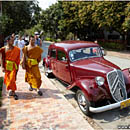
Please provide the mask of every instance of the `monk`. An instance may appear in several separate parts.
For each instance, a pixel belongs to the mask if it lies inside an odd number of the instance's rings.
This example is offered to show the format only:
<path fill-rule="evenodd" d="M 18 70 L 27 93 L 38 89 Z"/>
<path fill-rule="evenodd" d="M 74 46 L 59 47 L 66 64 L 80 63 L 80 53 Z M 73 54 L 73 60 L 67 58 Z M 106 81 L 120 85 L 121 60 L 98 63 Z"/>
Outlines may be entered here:
<path fill-rule="evenodd" d="M 23 50 L 23 55 L 22 62 L 25 62 L 25 71 L 26 69 L 25 78 L 25 82 L 27 82 L 30 86 L 29 90 L 31 91 L 36 90 L 38 93 L 38 95 L 42 96 L 42 92 L 40 91 L 40 87 L 42 82 L 41 80 L 41 76 L 39 68 L 39 65 L 38 67 L 40 60 L 41 62 L 41 55 L 43 51 L 40 47 L 35 45 L 35 40 L 34 36 L 31 36 L 30 38 L 29 45 L 24 47 Z"/>
<path fill-rule="evenodd" d="M 14 39 L 11 35 L 9 36 L 5 39 L 5 42 L 8 44 L 4 47 L 0 48 L 0 53 L 2 53 L 2 61 L 1 68 L 2 66 L 2 71 L 5 72 L 4 82 L 6 86 L 7 90 L 9 90 L 9 96 L 13 96 L 15 100 L 18 100 L 18 95 L 14 92 L 17 90 L 16 83 L 16 78 L 19 66 L 20 60 L 20 49 L 17 47 L 13 46 L 14 40 Z"/>

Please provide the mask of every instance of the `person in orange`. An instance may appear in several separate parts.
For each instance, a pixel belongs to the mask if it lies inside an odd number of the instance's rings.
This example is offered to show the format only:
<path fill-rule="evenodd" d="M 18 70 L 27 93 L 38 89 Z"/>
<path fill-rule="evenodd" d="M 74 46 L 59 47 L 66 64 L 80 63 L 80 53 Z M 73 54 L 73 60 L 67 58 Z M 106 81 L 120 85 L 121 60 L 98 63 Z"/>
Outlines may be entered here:
<path fill-rule="evenodd" d="M 0 53 L 2 53 L 2 63 L 1 68 L 2 66 L 2 71 L 5 72 L 4 82 L 7 88 L 7 90 L 11 90 L 9 92 L 9 96 L 13 96 L 15 100 L 18 100 L 18 95 L 14 92 L 17 90 L 16 83 L 16 78 L 17 74 L 20 61 L 20 49 L 18 47 L 14 46 L 13 47 L 14 39 L 11 35 L 9 36 L 5 39 L 5 42 L 8 44 L 4 47 L 0 48 Z"/>
<path fill-rule="evenodd" d="M 28 83 L 30 86 L 29 90 L 31 91 L 36 90 L 38 93 L 38 95 L 42 96 L 42 92 L 40 91 L 40 87 L 42 82 L 41 80 L 41 76 L 39 68 L 39 65 L 38 67 L 40 60 L 41 62 L 41 55 L 43 51 L 40 47 L 35 45 L 35 40 L 34 36 L 31 36 L 30 38 L 29 45 L 24 47 L 23 50 L 23 54 L 22 63 L 23 63 L 26 65 L 22 68 L 26 70 L 25 77 L 25 82 L 29 82 Z"/>

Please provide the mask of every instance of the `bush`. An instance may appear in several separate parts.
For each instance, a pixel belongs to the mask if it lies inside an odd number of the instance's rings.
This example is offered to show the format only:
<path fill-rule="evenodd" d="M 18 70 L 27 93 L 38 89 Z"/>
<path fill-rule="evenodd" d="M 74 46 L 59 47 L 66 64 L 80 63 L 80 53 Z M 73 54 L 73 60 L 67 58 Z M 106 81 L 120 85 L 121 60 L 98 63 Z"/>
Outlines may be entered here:
<path fill-rule="evenodd" d="M 61 42 L 61 39 L 57 39 L 56 42 Z"/>
<path fill-rule="evenodd" d="M 0 91 L 2 91 L 3 81 L 3 77 L 0 77 Z"/>
<path fill-rule="evenodd" d="M 51 42 L 57 41 L 55 39 L 47 37 L 47 38 L 44 39 L 47 41 L 53 41 Z"/>
<path fill-rule="evenodd" d="M 2 91 L 3 81 L 3 77 L 0 77 L 0 105 L 1 107 L 2 103 L 1 99 L 2 100 L 1 96 L 2 98 Z"/>
<path fill-rule="evenodd" d="M 117 51 L 121 51 L 126 49 L 125 45 L 123 43 L 109 42 L 105 42 L 99 41 L 98 44 L 103 47 L 103 48 Z"/>
<path fill-rule="evenodd" d="M 47 37 L 46 39 L 45 37 L 45 41 L 58 42 L 62 40 L 58 39 L 56 40 L 57 39 Z"/>
<path fill-rule="evenodd" d="M 66 40 L 73 40 L 74 38 L 74 34 L 71 32 L 67 35 Z"/>
<path fill-rule="evenodd" d="M 45 38 L 46 41 L 51 41 L 51 38 Z"/>

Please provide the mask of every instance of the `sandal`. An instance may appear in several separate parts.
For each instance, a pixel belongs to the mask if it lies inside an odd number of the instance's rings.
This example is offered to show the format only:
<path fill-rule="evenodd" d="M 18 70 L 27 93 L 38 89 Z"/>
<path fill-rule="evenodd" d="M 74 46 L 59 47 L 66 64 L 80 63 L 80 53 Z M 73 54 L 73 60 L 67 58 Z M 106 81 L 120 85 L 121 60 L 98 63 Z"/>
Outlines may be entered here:
<path fill-rule="evenodd" d="M 38 91 L 38 95 L 41 96 L 43 95 L 41 91 Z"/>
<path fill-rule="evenodd" d="M 12 91 L 10 91 L 9 94 L 9 96 L 14 96 L 14 92 Z"/>
<path fill-rule="evenodd" d="M 33 91 L 33 89 L 31 85 L 29 88 L 29 91 Z"/>
<path fill-rule="evenodd" d="M 14 98 L 16 100 L 18 100 L 18 97 L 15 93 Z"/>

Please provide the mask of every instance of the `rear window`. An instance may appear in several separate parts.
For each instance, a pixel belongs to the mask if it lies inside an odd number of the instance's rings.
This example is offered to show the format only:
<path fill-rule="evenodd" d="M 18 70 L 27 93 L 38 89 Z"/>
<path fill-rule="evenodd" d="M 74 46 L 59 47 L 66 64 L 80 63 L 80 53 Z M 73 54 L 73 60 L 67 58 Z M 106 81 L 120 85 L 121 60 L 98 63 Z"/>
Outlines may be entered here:
<path fill-rule="evenodd" d="M 50 57 L 56 58 L 56 49 L 51 49 L 50 52 Z"/>
<path fill-rule="evenodd" d="M 60 61 L 67 61 L 66 55 L 64 51 L 58 50 L 57 53 L 57 59 Z"/>

